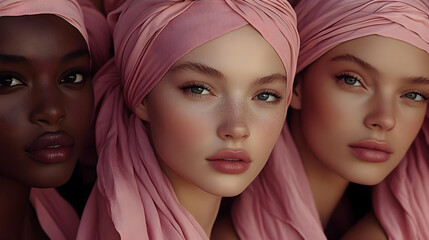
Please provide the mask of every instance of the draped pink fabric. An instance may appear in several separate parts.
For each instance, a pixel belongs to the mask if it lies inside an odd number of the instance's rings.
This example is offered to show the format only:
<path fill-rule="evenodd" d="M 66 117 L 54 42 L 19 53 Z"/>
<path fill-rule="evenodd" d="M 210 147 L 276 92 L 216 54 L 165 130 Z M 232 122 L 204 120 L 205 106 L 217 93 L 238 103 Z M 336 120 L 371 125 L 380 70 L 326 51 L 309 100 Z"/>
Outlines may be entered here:
<path fill-rule="evenodd" d="M 111 51 L 112 46 L 113 48 L 110 31 L 107 24 L 107 19 L 101 12 L 97 10 L 93 3 L 89 0 L 77 0 L 82 10 L 83 16 L 84 16 L 85 26 L 88 33 L 88 37 L 91 51 L 92 73 L 96 73 L 98 69 L 102 67 L 112 56 Z"/>
<path fill-rule="evenodd" d="M 94 78 L 96 103 L 99 110 L 96 125 L 96 142 L 99 159 L 97 168 L 98 178 L 84 211 L 77 239 L 207 239 L 206 234 L 193 217 L 178 201 L 170 183 L 158 164 L 147 134 L 147 130 L 140 119 L 133 112 L 138 105 L 176 61 L 192 49 L 224 34 L 248 24 L 257 29 L 276 51 L 284 64 L 288 79 L 288 100 L 290 98 L 299 42 L 294 13 L 287 1 L 257 1 L 207 0 L 193 1 L 135 0 L 126 2 L 108 16 L 108 22 L 113 33 L 115 57 L 104 66 Z"/>
<path fill-rule="evenodd" d="M 301 44 L 297 72 L 302 70 L 335 46 L 352 39 L 375 34 L 400 40 L 411 44 L 429 53 L 429 1 L 422 0 L 300 0 L 295 9 L 297 15 Z M 240 236 L 244 239 L 307 239 L 311 240 L 326 239 L 313 199 L 312 194 L 299 156 L 286 124 L 281 136 L 264 170 L 239 198 L 233 206 L 233 220 Z M 390 239 L 429 239 L 429 191 L 428 187 L 429 179 L 428 156 L 429 124 L 427 118 L 419 135 L 400 166 L 374 191 L 373 203 L 377 217 L 387 232 Z M 258 234 L 245 234 L 248 228 L 258 228 Z"/>
<path fill-rule="evenodd" d="M 30 196 L 30 200 L 35 210 L 41 226 L 50 239 L 63 240 L 71 240 L 76 238 L 77 231 L 79 224 L 79 217 L 73 207 L 66 201 L 62 197 L 55 189 L 51 188 L 44 189 L 38 188 L 32 188 Z"/>
<path fill-rule="evenodd" d="M 77 214 L 72 207 L 66 200 L 62 198 L 54 188 L 42 189 L 33 188 L 31 192 L 30 199 L 36 212 L 39 221 L 46 234 L 52 239 L 67 240 L 75 239 L 79 222 Z M 58 0 L 54 1 L 50 0 L 2 0 L 0 3 L 0 17 L 7 16 L 38 15 L 36 14 L 53 14 L 62 18 L 79 30 L 79 31 L 88 43 L 88 36 L 84 24 L 83 16 L 79 4 L 74 0 Z"/>

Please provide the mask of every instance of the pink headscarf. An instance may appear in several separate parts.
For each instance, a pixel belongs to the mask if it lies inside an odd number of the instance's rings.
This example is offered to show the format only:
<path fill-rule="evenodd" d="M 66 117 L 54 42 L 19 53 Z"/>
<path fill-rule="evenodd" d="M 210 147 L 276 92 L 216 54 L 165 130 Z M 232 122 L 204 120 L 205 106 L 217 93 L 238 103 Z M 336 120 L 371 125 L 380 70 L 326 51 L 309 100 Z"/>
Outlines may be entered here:
<path fill-rule="evenodd" d="M 197 47 L 224 34 L 248 24 L 257 29 L 276 51 L 284 64 L 288 80 L 287 96 L 290 101 L 299 42 L 294 13 L 287 1 L 272 0 L 260 1 L 223 0 L 177 1 L 153 0 L 127 1 L 108 16 L 108 21 L 113 32 L 115 51 L 115 58 L 107 63 L 95 77 L 95 94 L 97 106 L 99 110 L 96 125 L 96 141 L 99 160 L 97 168 L 98 178 L 84 211 L 77 239 L 207 239 L 206 234 L 190 213 L 178 202 L 171 184 L 159 166 L 147 134 L 147 130 L 141 121 L 133 112 L 151 90 L 175 62 L 188 52 Z"/>
<path fill-rule="evenodd" d="M 89 0 L 76 0 L 79 4 L 83 14 L 85 23 L 86 31 L 88 32 L 88 36 L 91 52 L 92 73 L 96 73 L 112 56 L 111 52 L 112 42 L 111 36 L 109 28 L 107 24 L 107 20 L 101 12 L 97 10 L 93 3 Z"/>
<path fill-rule="evenodd" d="M 304 0 L 300 0 L 295 9 L 297 14 L 301 45 L 297 71 L 301 71 L 331 49 L 344 42 L 361 37 L 375 34 L 400 40 L 411 44 L 429 53 L 429 4 L 427 0 Z M 233 207 L 233 222 L 241 238 L 248 239 L 306 239 L 317 240 L 326 238 L 298 152 L 286 125 L 265 169 L 252 184 L 239 198 Z M 426 118 L 421 132 L 401 164 L 386 181 L 376 188 L 373 199 L 375 213 L 390 239 L 429 239 L 429 190 L 428 186 L 429 180 L 428 156 L 429 124 Z M 259 235 L 244 234 L 247 228 L 259 228 Z"/>
<path fill-rule="evenodd" d="M 72 207 L 66 200 L 62 198 L 54 188 L 42 189 L 33 188 L 30 195 L 30 199 L 36 212 L 39 221 L 44 231 L 51 239 L 66 240 L 75 239 L 79 222 L 78 216 Z M 2 0 L 0 3 L 0 17 L 9 16 L 35 15 L 40 14 L 52 14 L 61 17 L 77 29 L 82 35 L 88 43 L 88 36 L 84 26 L 84 22 L 81 10 L 78 4 L 75 0 L 23 0 Z"/>

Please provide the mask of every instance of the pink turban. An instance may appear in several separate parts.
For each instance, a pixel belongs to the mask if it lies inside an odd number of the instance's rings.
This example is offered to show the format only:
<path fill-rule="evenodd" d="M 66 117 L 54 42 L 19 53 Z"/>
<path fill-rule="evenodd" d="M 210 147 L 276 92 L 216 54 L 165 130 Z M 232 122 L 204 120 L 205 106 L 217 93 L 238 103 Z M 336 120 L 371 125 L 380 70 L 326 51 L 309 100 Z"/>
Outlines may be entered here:
<path fill-rule="evenodd" d="M 108 21 L 113 32 L 115 58 L 107 63 L 95 77 L 95 94 L 97 106 L 99 110 L 96 124 L 96 142 L 99 159 L 97 169 L 98 177 L 83 214 L 77 239 L 207 239 L 206 234 L 190 213 L 179 203 L 168 179 L 159 166 L 147 134 L 147 130 L 141 121 L 133 112 L 143 99 L 160 80 L 173 64 L 192 49 L 233 30 L 249 24 L 259 31 L 277 52 L 284 65 L 288 80 L 287 99 L 290 100 L 299 42 L 293 10 L 286 1 L 272 0 L 259 1 L 224 0 L 176 1 L 154 0 L 136 0 L 126 2 L 108 16 Z"/>
<path fill-rule="evenodd" d="M 36 212 L 39 221 L 44 231 L 51 239 L 66 240 L 75 239 L 79 222 L 78 216 L 72 207 L 66 200 L 62 198 L 54 188 L 42 189 L 33 188 L 31 191 L 30 199 Z M 82 35 L 88 43 L 88 37 L 85 29 L 83 17 L 81 10 L 77 2 L 73 0 L 58 0 L 54 1 L 50 0 L 2 0 L 0 3 L 0 17 L 9 16 L 35 15 L 40 14 L 52 14 L 61 17 L 77 29 Z"/>
<path fill-rule="evenodd" d="M 297 71 L 301 71 L 331 49 L 344 42 L 361 37 L 375 34 L 400 40 L 411 44 L 429 53 L 429 4 L 427 0 L 341 0 L 300 0 L 295 9 L 298 19 L 298 26 L 301 42 Z M 239 198 L 233 207 L 233 220 L 240 236 L 246 239 L 326 239 L 300 157 L 286 125 L 278 142 L 274 149 L 270 159 L 260 175 Z M 429 178 L 428 157 L 429 123 L 427 118 L 419 135 L 400 166 L 376 189 L 373 198 L 374 210 L 378 219 L 391 239 L 429 239 Z M 242 235 L 248 227 L 259 229 L 260 235 Z"/>
<path fill-rule="evenodd" d="M 106 18 L 101 12 L 97 10 L 93 3 L 89 0 L 77 0 L 81 8 L 84 17 L 85 25 L 88 35 L 91 52 L 92 72 L 95 74 L 99 68 L 101 68 L 112 56 L 111 51 L 112 43 L 110 31 L 108 27 Z"/>

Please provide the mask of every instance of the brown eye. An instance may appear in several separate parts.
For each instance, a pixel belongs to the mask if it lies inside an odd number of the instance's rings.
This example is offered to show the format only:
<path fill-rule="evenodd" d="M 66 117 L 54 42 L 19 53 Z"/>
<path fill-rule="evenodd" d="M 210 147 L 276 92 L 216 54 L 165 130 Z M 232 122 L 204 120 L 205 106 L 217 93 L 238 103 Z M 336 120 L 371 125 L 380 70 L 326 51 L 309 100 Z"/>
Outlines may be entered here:
<path fill-rule="evenodd" d="M 0 75 L 0 87 L 4 88 L 7 87 L 11 87 L 19 85 L 23 85 L 23 82 L 16 78 L 11 75 Z"/>
<path fill-rule="evenodd" d="M 59 81 L 62 83 L 71 83 L 75 84 L 80 83 L 84 80 L 84 78 L 83 74 L 75 73 L 67 75 L 62 79 Z"/>

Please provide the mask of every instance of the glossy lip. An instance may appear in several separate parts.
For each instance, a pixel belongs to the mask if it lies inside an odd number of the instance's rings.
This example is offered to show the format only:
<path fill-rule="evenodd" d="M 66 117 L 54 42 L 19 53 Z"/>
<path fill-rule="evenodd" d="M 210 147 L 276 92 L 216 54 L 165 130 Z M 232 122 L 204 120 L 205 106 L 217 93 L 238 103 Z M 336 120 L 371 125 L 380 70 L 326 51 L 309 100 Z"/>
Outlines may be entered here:
<path fill-rule="evenodd" d="M 24 150 L 30 155 L 37 161 L 44 163 L 57 163 L 66 161 L 73 153 L 74 140 L 71 136 L 63 132 L 46 132 L 35 139 L 31 145 Z"/>
<path fill-rule="evenodd" d="M 251 161 L 249 154 L 245 150 L 240 150 L 224 149 L 213 155 L 207 158 L 206 159 L 213 168 L 218 171 L 223 173 L 230 174 L 239 174 L 245 172 L 249 168 Z"/>
<path fill-rule="evenodd" d="M 383 162 L 388 160 L 393 151 L 387 142 L 383 141 L 379 141 L 374 139 L 370 139 L 351 144 L 349 146 L 353 154 L 354 154 L 360 159 L 371 162 Z"/>

